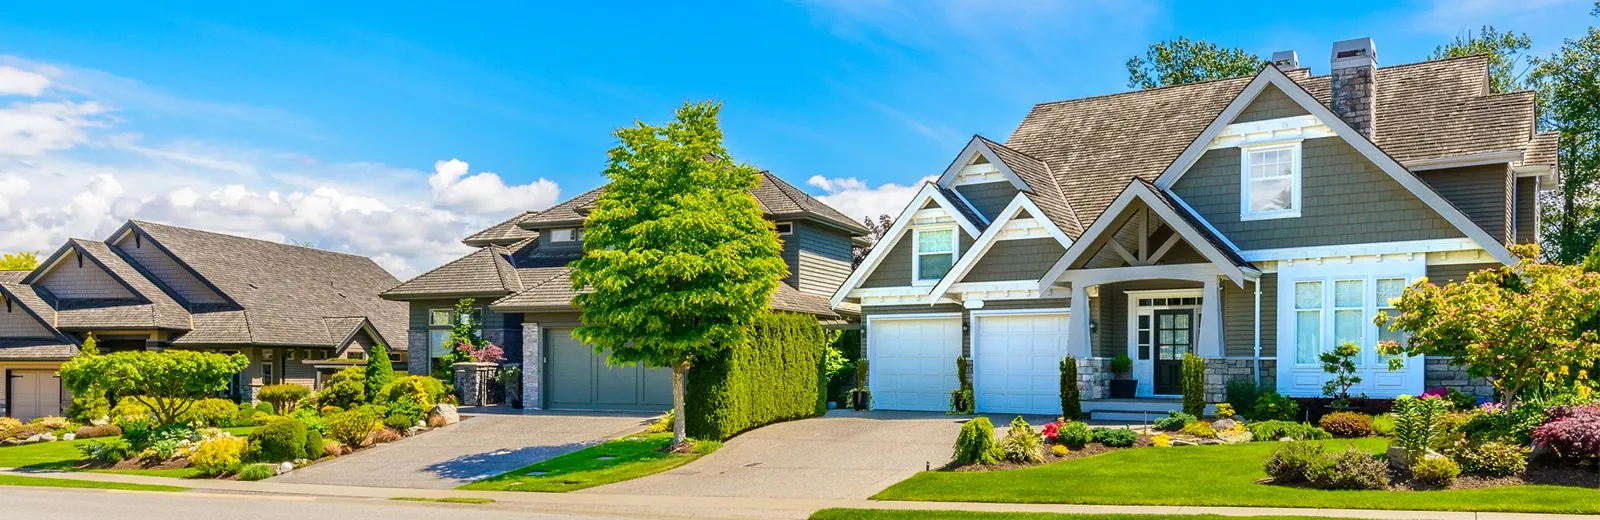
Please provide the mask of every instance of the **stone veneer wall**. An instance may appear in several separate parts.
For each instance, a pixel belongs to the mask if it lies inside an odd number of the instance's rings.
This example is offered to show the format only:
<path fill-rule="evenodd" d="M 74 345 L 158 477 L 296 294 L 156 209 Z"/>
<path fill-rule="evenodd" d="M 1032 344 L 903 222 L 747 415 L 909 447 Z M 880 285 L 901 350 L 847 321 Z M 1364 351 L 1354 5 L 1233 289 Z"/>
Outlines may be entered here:
<path fill-rule="evenodd" d="M 1207 363 L 1204 379 L 1206 399 L 1208 403 L 1226 402 L 1226 386 L 1229 381 L 1236 379 L 1254 379 L 1256 359 L 1250 358 L 1206 358 Z M 1262 371 L 1260 383 L 1270 388 L 1276 388 L 1276 379 L 1275 360 L 1261 358 L 1260 362 Z"/>
<path fill-rule="evenodd" d="M 408 334 L 408 350 L 407 373 L 411 375 L 429 375 L 431 371 L 431 353 L 429 348 L 427 332 L 420 330 L 410 330 Z"/>
<path fill-rule="evenodd" d="M 540 324 L 536 322 L 524 322 L 522 330 L 522 348 L 523 354 L 522 389 L 523 409 L 530 410 L 537 410 L 542 409 L 542 397 L 540 393 L 540 379 L 542 364 L 542 337 Z"/>
<path fill-rule="evenodd" d="M 1109 397 L 1109 383 L 1114 377 L 1111 368 L 1112 358 L 1086 358 L 1077 360 L 1078 382 L 1081 400 L 1089 400 L 1104 399 Z"/>
<path fill-rule="evenodd" d="M 1442 387 L 1452 388 L 1468 394 L 1491 398 L 1495 396 L 1495 391 L 1491 383 L 1485 378 L 1476 378 L 1469 375 L 1466 366 L 1452 364 L 1452 358 L 1439 356 L 1426 356 L 1424 366 L 1424 391 Z"/>

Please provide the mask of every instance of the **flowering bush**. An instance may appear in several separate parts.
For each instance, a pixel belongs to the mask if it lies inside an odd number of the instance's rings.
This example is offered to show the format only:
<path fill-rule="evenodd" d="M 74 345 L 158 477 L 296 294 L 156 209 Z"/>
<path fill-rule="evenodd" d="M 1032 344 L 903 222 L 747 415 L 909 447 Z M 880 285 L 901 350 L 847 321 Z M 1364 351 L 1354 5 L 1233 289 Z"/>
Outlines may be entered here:
<path fill-rule="evenodd" d="M 1217 432 L 1211 426 L 1211 422 L 1201 422 L 1194 422 L 1186 425 L 1181 428 L 1180 433 L 1200 438 L 1216 438 Z"/>
<path fill-rule="evenodd" d="M 1170 435 L 1163 433 L 1152 437 L 1153 446 L 1163 448 L 1172 446 Z"/>
<path fill-rule="evenodd" d="M 1587 405 L 1583 406 L 1556 406 L 1547 411 L 1549 419 L 1532 433 L 1536 443 L 1552 447 L 1561 457 L 1582 458 L 1600 458 L 1600 405 Z"/>
<path fill-rule="evenodd" d="M 190 465 L 204 475 L 217 475 L 229 473 L 236 471 L 242 462 L 243 453 L 248 443 L 246 439 L 224 434 L 207 440 L 200 443 L 189 457 Z"/>
<path fill-rule="evenodd" d="M 473 362 L 482 363 L 497 363 L 505 360 L 503 349 L 499 346 L 492 343 L 485 342 L 481 347 L 477 346 L 470 342 L 462 340 L 457 343 L 455 350 L 466 354 L 471 358 Z"/>
<path fill-rule="evenodd" d="M 1052 446 L 1051 451 L 1055 456 L 1060 457 L 1064 457 L 1070 454 L 1070 450 L 1065 446 L 1057 444 Z"/>
<path fill-rule="evenodd" d="M 1058 429 L 1058 436 L 1057 443 L 1068 447 L 1072 449 L 1082 449 L 1085 445 L 1094 440 L 1094 435 L 1090 428 L 1084 423 L 1075 421 L 1066 423 Z"/>
<path fill-rule="evenodd" d="M 1063 418 L 1059 418 L 1055 421 L 1044 425 L 1040 431 L 1041 435 L 1049 442 L 1056 443 L 1058 439 L 1060 429 L 1068 422 Z"/>

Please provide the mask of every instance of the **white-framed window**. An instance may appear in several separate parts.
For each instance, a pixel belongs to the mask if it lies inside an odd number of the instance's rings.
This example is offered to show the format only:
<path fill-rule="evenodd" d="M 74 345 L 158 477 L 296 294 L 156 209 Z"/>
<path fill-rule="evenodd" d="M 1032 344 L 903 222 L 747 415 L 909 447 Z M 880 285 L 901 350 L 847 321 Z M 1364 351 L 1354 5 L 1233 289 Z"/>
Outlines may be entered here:
<path fill-rule="evenodd" d="M 1354 342 L 1362 349 L 1362 353 L 1357 355 L 1354 361 L 1360 367 L 1363 363 L 1368 345 L 1364 340 L 1364 334 L 1368 321 L 1365 317 L 1365 279 L 1341 279 L 1334 281 L 1333 316 L 1333 348 L 1348 342 Z"/>
<path fill-rule="evenodd" d="M 934 228 L 916 229 L 914 234 L 913 283 L 928 284 L 937 282 L 952 268 L 957 258 L 957 239 L 955 226 Z"/>
<path fill-rule="evenodd" d="M 775 224 L 776 233 L 780 235 L 791 235 L 793 232 L 793 224 L 789 222 L 779 222 Z"/>
<path fill-rule="evenodd" d="M 430 311 L 429 326 L 437 326 L 448 327 L 452 325 L 451 321 L 452 309 L 432 309 Z"/>
<path fill-rule="evenodd" d="M 261 381 L 263 386 L 275 384 L 274 373 L 274 365 L 270 359 L 263 359 L 260 365 L 261 377 Z"/>
<path fill-rule="evenodd" d="M 1389 278 L 1377 278 L 1374 307 L 1376 312 L 1389 312 L 1390 318 L 1394 317 L 1393 300 L 1400 298 L 1408 284 L 1408 279 L 1401 277 L 1393 277 Z M 1405 333 L 1401 331 L 1390 331 L 1388 325 L 1378 326 L 1377 337 L 1378 342 L 1393 341 L 1403 346 L 1406 341 Z M 1403 355 L 1394 356 L 1386 355 L 1379 355 L 1379 362 L 1386 367 L 1390 359 L 1403 358 Z"/>
<path fill-rule="evenodd" d="M 1322 311 L 1324 304 L 1323 281 L 1296 281 L 1294 291 L 1295 331 L 1295 363 L 1304 365 L 1317 364 L 1322 349 Z"/>
<path fill-rule="evenodd" d="M 573 242 L 582 240 L 582 230 L 579 228 L 560 228 L 551 231 L 551 242 Z"/>
<path fill-rule="evenodd" d="M 1301 213 L 1301 142 L 1241 147 L 1241 219 L 1246 220 L 1297 217 Z"/>

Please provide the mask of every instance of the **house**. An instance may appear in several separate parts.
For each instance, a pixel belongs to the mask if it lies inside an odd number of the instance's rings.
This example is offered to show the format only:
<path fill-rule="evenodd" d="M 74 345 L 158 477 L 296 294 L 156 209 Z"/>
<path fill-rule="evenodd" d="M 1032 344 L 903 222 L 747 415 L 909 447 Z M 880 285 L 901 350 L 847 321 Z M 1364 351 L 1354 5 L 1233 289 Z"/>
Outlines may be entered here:
<path fill-rule="evenodd" d="M 507 355 L 506 363 L 523 366 L 523 403 L 528 409 L 660 410 L 671 406 L 671 370 L 607 366 L 605 358 L 572 337 L 572 329 L 581 324 L 567 265 L 582 256 L 583 220 L 605 188 L 600 187 L 541 211 L 529 211 L 463 239 L 463 243 L 480 249 L 385 292 L 383 298 L 410 303 L 410 344 L 416 346 L 410 358 L 410 373 L 423 374 L 432 371 L 432 361 L 448 353 L 453 307 L 460 298 L 474 298 L 476 306 L 471 322 L 481 327 L 483 339 L 502 346 Z M 850 273 L 852 239 L 868 233 L 863 226 L 770 173 L 764 171 L 752 193 L 779 235 L 790 276 L 778 285 L 771 304 L 774 310 L 811 314 L 833 323 L 841 320 L 828 299 Z"/>
<path fill-rule="evenodd" d="M 1038 104 L 1004 143 L 975 136 L 937 180 L 922 187 L 885 237 L 833 297 L 834 304 L 860 304 L 872 394 L 879 409 L 943 410 L 957 383 L 955 357 L 971 358 L 976 405 L 979 412 L 1059 414 L 1058 359 L 1076 356 L 1085 409 L 1100 417 L 1137 420 L 1141 415 L 1112 413 L 1171 409 L 1138 405 L 1181 395 L 1181 357 L 1190 352 L 1207 359 L 1207 398 L 1217 403 L 1232 378 L 1254 379 L 1290 396 L 1319 396 L 1325 379 L 1317 355 L 1347 341 L 1361 345 L 1359 384 L 1351 392 L 1387 398 L 1445 385 L 1481 394 L 1493 391 L 1444 359 L 1407 359 L 1402 370 L 1390 371 L 1374 344 L 1401 336 L 1371 322 L 1405 286 L 1424 277 L 1442 284 L 1471 271 L 1514 262 L 1505 244 L 1539 241 L 1538 194 L 1556 186 L 1555 135 L 1535 133 L 1533 92 L 1491 94 L 1484 55 L 1379 68 L 1370 38 L 1335 43 L 1328 75 L 1313 76 L 1292 51 L 1275 54 L 1271 64 L 1249 77 Z M 1112 357 L 1129 355 L 1140 401 L 1107 401 Z"/>
<path fill-rule="evenodd" d="M 261 386 L 277 383 L 296 383 L 316 388 L 331 372 L 362 361 L 375 343 L 389 347 L 391 360 L 406 360 L 405 305 L 378 298 L 378 294 L 400 282 L 368 258 L 131 219 L 104 241 L 71 239 L 31 272 L 0 272 L 0 297 L 5 305 L 0 317 L 1 408 L 7 415 L 24 419 L 61 413 L 71 401 L 55 373 L 60 363 L 78 354 L 83 341 L 92 333 L 101 353 L 144 350 L 182 349 L 245 354 L 251 365 L 235 377 L 225 396 L 251 402 Z"/>

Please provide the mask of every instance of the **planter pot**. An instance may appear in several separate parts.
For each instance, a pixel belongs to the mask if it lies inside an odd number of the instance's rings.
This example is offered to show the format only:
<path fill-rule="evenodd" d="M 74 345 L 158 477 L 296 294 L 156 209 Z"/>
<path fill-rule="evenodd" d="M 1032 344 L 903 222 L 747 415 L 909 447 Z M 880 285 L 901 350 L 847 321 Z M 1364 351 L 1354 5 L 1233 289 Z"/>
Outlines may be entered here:
<path fill-rule="evenodd" d="M 864 393 L 857 393 L 853 394 L 853 408 L 857 411 L 864 411 L 868 409 L 870 402 L 870 394 Z"/>
<path fill-rule="evenodd" d="M 1110 397 L 1114 399 L 1131 399 L 1135 397 L 1137 386 L 1137 380 L 1127 379 L 1115 379 L 1110 382 Z"/>

